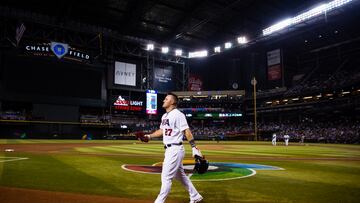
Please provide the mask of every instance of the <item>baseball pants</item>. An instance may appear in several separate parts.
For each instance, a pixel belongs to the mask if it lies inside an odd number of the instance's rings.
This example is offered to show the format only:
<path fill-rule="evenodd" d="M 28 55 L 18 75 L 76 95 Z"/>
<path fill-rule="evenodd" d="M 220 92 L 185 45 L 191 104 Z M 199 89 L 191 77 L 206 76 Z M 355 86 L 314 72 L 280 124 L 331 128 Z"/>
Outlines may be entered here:
<path fill-rule="evenodd" d="M 165 202 L 166 198 L 170 192 L 172 183 L 172 181 L 174 178 L 180 181 L 185 188 L 189 192 L 190 200 L 194 200 L 202 198 L 196 189 L 192 183 L 187 175 L 185 174 L 182 161 L 185 155 L 184 145 L 173 145 L 167 148 L 165 152 L 165 156 L 164 161 L 162 167 L 161 180 L 162 184 L 160 192 L 154 203 L 161 203 Z"/>

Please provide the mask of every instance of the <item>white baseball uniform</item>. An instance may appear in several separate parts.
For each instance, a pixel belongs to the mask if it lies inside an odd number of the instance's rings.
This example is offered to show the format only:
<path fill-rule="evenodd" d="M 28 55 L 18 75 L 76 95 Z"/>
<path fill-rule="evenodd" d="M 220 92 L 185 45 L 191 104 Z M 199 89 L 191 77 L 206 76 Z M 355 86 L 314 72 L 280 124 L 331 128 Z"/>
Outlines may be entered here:
<path fill-rule="evenodd" d="M 276 135 L 277 134 L 273 133 L 272 138 L 272 145 L 275 146 L 276 144 Z"/>
<path fill-rule="evenodd" d="M 181 144 L 183 140 L 184 132 L 189 127 L 184 114 L 177 109 L 174 109 L 169 112 L 165 113 L 162 117 L 160 128 L 163 130 L 163 143 L 167 147 L 165 151 L 165 156 L 162 167 L 161 180 L 162 184 L 160 192 L 154 203 L 160 203 L 165 202 L 166 198 L 170 192 L 172 183 L 172 179 L 174 178 L 180 181 L 189 193 L 191 201 L 195 201 L 202 198 L 202 197 L 195 188 L 187 175 L 185 174 L 183 166 L 183 160 L 185 153 L 184 146 Z"/>
<path fill-rule="evenodd" d="M 284 135 L 285 145 L 288 146 L 289 139 L 289 135 Z"/>

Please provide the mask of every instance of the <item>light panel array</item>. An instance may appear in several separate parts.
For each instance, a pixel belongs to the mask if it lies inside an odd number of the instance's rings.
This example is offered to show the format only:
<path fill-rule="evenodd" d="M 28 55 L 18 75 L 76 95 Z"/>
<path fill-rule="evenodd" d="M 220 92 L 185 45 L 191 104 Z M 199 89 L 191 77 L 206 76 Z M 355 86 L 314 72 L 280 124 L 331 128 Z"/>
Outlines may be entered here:
<path fill-rule="evenodd" d="M 161 52 L 165 54 L 169 52 L 169 47 L 162 47 L 161 50 Z"/>
<path fill-rule="evenodd" d="M 154 44 L 147 44 L 146 50 L 151 51 L 155 50 L 154 49 Z"/>
<path fill-rule="evenodd" d="M 287 19 L 279 22 L 263 30 L 263 34 L 264 36 L 269 35 L 275 32 L 283 29 L 292 25 L 299 24 L 297 23 L 303 22 L 311 18 L 318 16 L 322 14 L 349 3 L 354 0 L 335 0 L 325 4 L 323 4 L 307 11 L 292 18 Z"/>
<path fill-rule="evenodd" d="M 288 27 L 305 21 L 340 7 L 353 1 L 354 0 L 335 0 L 318 6 L 309 10 L 294 17 L 283 20 L 267 28 L 262 31 L 263 36 L 269 35 L 273 33 L 281 30 Z M 174 50 L 175 56 L 182 57 L 195 58 L 208 56 L 208 51 L 206 50 L 196 51 L 188 53 L 188 56 L 184 55 L 181 49 Z M 232 42 L 236 43 L 234 39 L 233 41 L 226 42 L 223 46 L 217 46 L 213 48 L 213 53 L 217 54 L 223 51 L 222 49 L 229 49 L 234 46 Z M 237 39 L 237 43 L 241 46 L 248 43 L 247 37 L 243 36 L 239 36 Z M 154 44 L 150 43 L 151 44 L 147 44 L 146 49 L 148 51 L 154 51 Z M 162 53 L 165 54 L 169 53 L 169 47 L 162 47 L 161 50 Z"/>
<path fill-rule="evenodd" d="M 247 41 L 246 37 L 242 36 L 240 37 L 238 37 L 237 40 L 239 44 L 246 44 L 247 42 Z"/>
<path fill-rule="evenodd" d="M 206 50 L 200 50 L 202 51 L 189 52 L 189 56 L 187 57 L 191 58 L 195 58 L 204 57 L 208 56 L 208 51 Z"/>
<path fill-rule="evenodd" d="M 176 49 L 175 52 L 175 56 L 182 56 L 182 50 L 180 49 Z"/>
<path fill-rule="evenodd" d="M 220 53 L 221 51 L 221 47 L 219 46 L 215 47 L 214 48 L 214 52 L 216 53 Z"/>
<path fill-rule="evenodd" d="M 226 42 L 224 45 L 225 49 L 228 49 L 232 47 L 232 43 L 230 42 Z"/>

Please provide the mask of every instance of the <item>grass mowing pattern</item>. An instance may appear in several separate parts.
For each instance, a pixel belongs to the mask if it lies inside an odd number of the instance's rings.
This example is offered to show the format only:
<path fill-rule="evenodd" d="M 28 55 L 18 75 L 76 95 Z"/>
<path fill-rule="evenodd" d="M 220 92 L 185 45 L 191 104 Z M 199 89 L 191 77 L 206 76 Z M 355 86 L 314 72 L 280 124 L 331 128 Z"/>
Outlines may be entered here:
<path fill-rule="evenodd" d="M 242 202 L 246 201 L 259 202 L 357 202 L 360 198 L 360 145 L 311 144 L 307 146 L 294 146 L 291 142 L 289 147 L 281 146 L 272 147 L 271 143 L 257 142 L 222 142 L 218 144 L 211 142 L 198 142 L 199 147 L 209 160 L 215 162 L 229 162 L 261 164 L 277 166 L 286 169 L 282 171 L 273 171 L 259 170 L 256 175 L 249 178 L 214 182 L 193 182 L 207 202 Z M 129 172 L 121 169 L 121 164 L 140 164 L 149 165 L 162 161 L 164 152 L 160 142 L 152 142 L 148 144 L 141 144 L 135 141 L 114 141 L 50 140 L 0 140 L 0 144 L 39 144 L 56 143 L 63 144 L 80 143 L 78 144 L 89 143 L 108 144 L 104 146 L 90 146 L 82 145 L 69 151 L 58 153 L 0 152 L 0 157 L 28 157 L 28 160 L 9 162 L 0 162 L 0 186 L 6 186 L 58 191 L 115 196 L 144 199 L 155 199 L 160 187 L 160 175 L 152 175 Z M 170 198 L 178 202 L 188 202 L 188 195 L 180 183 L 174 181 Z M 190 159 L 191 152 L 190 147 L 186 145 L 186 159 Z"/>

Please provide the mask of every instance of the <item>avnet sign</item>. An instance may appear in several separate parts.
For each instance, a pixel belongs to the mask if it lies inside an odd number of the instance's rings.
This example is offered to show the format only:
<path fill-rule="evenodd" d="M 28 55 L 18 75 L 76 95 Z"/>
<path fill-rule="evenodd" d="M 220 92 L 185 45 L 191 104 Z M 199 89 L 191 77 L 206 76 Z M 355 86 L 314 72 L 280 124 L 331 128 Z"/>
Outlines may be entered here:
<path fill-rule="evenodd" d="M 115 61 L 115 72 L 114 77 L 115 75 L 114 82 L 114 83 L 119 85 L 136 86 L 136 64 L 132 64 L 123 62 Z"/>

